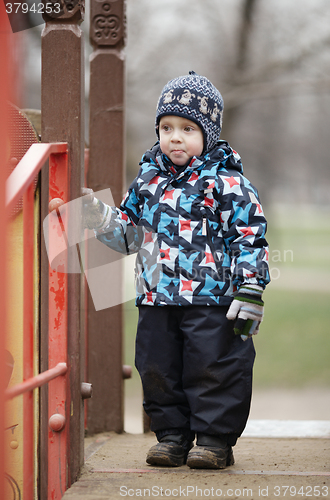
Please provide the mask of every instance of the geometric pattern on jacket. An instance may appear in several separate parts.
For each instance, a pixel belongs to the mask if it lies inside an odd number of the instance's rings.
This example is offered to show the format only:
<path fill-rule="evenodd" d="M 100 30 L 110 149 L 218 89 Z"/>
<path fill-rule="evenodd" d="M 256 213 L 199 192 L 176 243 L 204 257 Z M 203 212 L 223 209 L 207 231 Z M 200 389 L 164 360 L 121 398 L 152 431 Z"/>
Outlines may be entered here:
<path fill-rule="evenodd" d="M 225 141 L 218 141 L 215 147 L 202 157 L 193 157 L 187 167 L 178 170 L 162 152 L 158 142 L 142 156 L 138 175 L 129 188 L 119 208 L 113 207 L 111 221 L 107 227 L 96 233 L 98 239 L 113 249 L 123 253 L 137 252 L 136 267 L 136 305 L 227 305 L 231 302 L 233 294 L 242 283 L 258 284 L 265 287 L 269 281 L 268 256 L 268 246 L 265 237 L 267 224 L 256 189 L 243 175 L 243 169 L 240 157 Z"/>

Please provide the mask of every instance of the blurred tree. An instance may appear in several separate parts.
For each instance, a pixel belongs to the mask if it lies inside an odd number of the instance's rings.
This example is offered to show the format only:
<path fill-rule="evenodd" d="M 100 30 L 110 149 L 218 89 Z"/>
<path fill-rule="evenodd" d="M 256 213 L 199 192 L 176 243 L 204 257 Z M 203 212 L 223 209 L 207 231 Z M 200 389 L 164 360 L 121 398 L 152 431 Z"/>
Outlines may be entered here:
<path fill-rule="evenodd" d="M 241 27 L 238 39 L 238 53 L 226 82 L 228 90 L 225 94 L 225 120 L 224 135 L 236 143 L 247 162 L 249 175 L 251 171 L 264 195 L 264 202 L 293 201 L 304 203 L 330 203 L 329 190 L 329 176 L 323 176 L 328 170 L 328 162 L 325 157 L 326 145 L 322 131 L 329 126 L 329 79 L 326 75 L 325 67 L 329 68 L 329 50 L 330 38 L 326 26 L 330 13 L 329 5 L 320 0 L 302 11 L 296 1 L 263 4 L 257 0 L 244 0 L 242 4 Z M 324 112 L 316 119 L 316 110 L 320 111 L 320 102 Z M 315 198 L 314 191 L 322 195 Z"/>
<path fill-rule="evenodd" d="M 136 159 L 156 140 L 153 123 L 156 103 L 162 87 L 169 79 L 187 73 L 192 69 L 209 77 L 224 95 L 225 109 L 222 137 L 228 140 L 241 153 L 247 174 L 259 186 L 264 203 L 270 203 L 280 199 L 306 201 L 311 188 L 312 172 L 325 173 L 327 168 L 325 132 L 329 127 L 329 47 L 330 39 L 328 29 L 330 6 L 326 0 L 304 1 L 303 8 L 300 0 L 273 0 L 266 3 L 258 0 L 208 0 L 196 2 L 168 0 L 166 4 L 140 0 L 138 10 L 133 0 L 128 0 L 127 92 L 128 158 L 130 179 L 137 173 Z M 313 190 L 319 194 L 318 200 L 330 204 L 329 180 L 319 182 L 313 178 Z M 311 154 L 311 140 L 315 146 Z"/>
<path fill-rule="evenodd" d="M 170 79 L 193 70 L 208 77 L 223 93 L 225 104 L 223 135 L 242 156 L 246 173 L 259 188 L 264 203 L 295 200 L 303 203 L 308 201 L 330 205 L 330 182 L 328 172 L 327 132 L 329 128 L 330 38 L 329 32 L 330 12 L 330 0 L 273 0 L 205 0 L 198 2 L 170 0 L 159 2 L 152 0 L 127 0 L 127 58 L 126 99 L 128 183 L 136 174 L 140 157 L 155 142 L 154 121 L 156 103 L 163 85 Z M 26 31 L 27 40 L 26 77 L 28 93 L 23 107 L 38 107 L 40 65 L 39 40 L 41 26 Z M 82 26 L 86 33 L 86 95 L 88 99 L 88 58 L 90 50 L 88 40 L 88 17 L 89 7 L 86 3 L 86 19 Z"/>

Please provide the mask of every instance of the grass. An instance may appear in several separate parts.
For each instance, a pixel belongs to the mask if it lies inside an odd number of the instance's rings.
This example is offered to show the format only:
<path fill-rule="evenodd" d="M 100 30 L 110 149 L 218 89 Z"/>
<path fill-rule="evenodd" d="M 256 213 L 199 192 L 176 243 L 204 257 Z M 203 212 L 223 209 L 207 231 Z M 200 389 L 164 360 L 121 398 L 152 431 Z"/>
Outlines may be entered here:
<path fill-rule="evenodd" d="M 275 228 L 268 232 L 267 239 L 270 246 L 270 264 L 274 266 L 280 265 L 284 265 L 291 268 L 296 268 L 307 267 L 310 269 L 321 270 L 329 272 L 330 268 L 330 230 L 325 230 L 317 228 L 313 229 L 306 229 L 303 231 L 299 228 Z"/>
<path fill-rule="evenodd" d="M 325 207 L 288 207 L 282 206 L 273 209 L 268 216 L 269 228 L 267 235 L 267 239 L 270 246 L 270 264 L 275 266 L 279 264 L 292 268 L 298 268 L 305 267 L 317 271 L 321 271 L 330 274 L 330 209 Z"/>
<path fill-rule="evenodd" d="M 270 288 L 264 293 L 265 303 L 265 317 L 260 329 L 260 333 L 255 338 L 255 345 L 257 353 L 254 374 L 255 386 L 299 387 L 315 385 L 329 385 L 330 377 L 330 366 L 329 359 L 330 345 L 329 314 L 330 294 L 324 293 L 311 293 L 307 291 L 274 290 Z"/>

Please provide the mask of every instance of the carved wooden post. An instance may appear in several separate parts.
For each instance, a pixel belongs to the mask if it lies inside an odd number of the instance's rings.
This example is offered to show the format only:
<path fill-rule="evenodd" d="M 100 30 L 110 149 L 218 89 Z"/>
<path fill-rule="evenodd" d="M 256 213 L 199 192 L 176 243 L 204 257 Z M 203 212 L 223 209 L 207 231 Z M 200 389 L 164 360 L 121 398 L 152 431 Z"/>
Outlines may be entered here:
<path fill-rule="evenodd" d="M 69 200 L 77 198 L 81 195 L 81 189 L 83 185 L 84 163 L 84 47 L 83 34 L 79 27 L 84 15 L 84 0 L 53 0 L 61 3 L 61 13 L 45 16 L 46 25 L 42 33 L 42 93 L 41 98 L 42 120 L 42 142 L 68 142 L 69 154 Z M 84 424 L 83 417 L 83 405 L 80 390 L 84 365 L 83 348 L 83 325 L 81 319 L 80 297 L 81 293 L 81 276 L 77 274 L 68 274 L 68 350 L 69 386 L 67 390 L 69 404 L 66 409 L 66 422 L 69 438 L 67 442 L 67 483 L 60 486 L 65 490 L 76 479 L 83 461 Z M 47 368 L 48 349 L 47 342 L 48 316 L 48 263 L 47 256 L 43 246 L 41 258 L 41 344 L 42 370 Z M 40 498 L 47 498 L 48 478 L 47 465 L 44 460 L 47 455 L 48 419 L 47 414 L 47 389 L 43 389 L 41 400 L 41 445 Z M 48 190 L 49 174 L 45 167 L 42 172 L 42 221 L 48 213 L 49 194 Z"/>
<path fill-rule="evenodd" d="M 125 0 L 91 0 L 91 13 L 90 36 L 94 50 L 90 60 L 91 73 L 90 82 L 90 150 L 87 185 L 95 191 L 110 187 L 116 206 L 121 202 L 124 187 L 124 56 L 123 52 L 125 33 Z M 120 305 L 96 312 L 90 294 L 88 300 L 88 381 L 93 384 L 93 398 L 88 402 L 87 425 L 89 433 L 101 432 L 113 430 L 117 432 L 123 432 L 123 391 L 122 368 L 122 306 Z M 121 294 L 121 269 L 118 265 L 118 275 L 115 280 L 118 294 Z M 99 251 L 106 253 L 107 248 Z"/>

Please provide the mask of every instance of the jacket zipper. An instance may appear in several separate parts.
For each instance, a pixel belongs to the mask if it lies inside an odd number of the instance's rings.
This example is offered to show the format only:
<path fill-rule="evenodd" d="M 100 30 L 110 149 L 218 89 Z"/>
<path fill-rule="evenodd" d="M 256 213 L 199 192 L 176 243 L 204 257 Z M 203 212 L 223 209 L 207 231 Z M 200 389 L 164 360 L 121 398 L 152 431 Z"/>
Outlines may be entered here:
<path fill-rule="evenodd" d="M 205 208 L 203 207 L 201 208 L 202 216 L 202 235 L 207 237 L 207 241 L 210 248 L 219 278 L 221 279 L 222 269 L 222 268 L 218 260 L 215 248 L 212 239 L 210 231 L 210 228 Z"/>
<path fill-rule="evenodd" d="M 206 216 L 203 216 L 202 221 L 202 234 L 203 236 L 207 236 L 207 220 Z"/>

